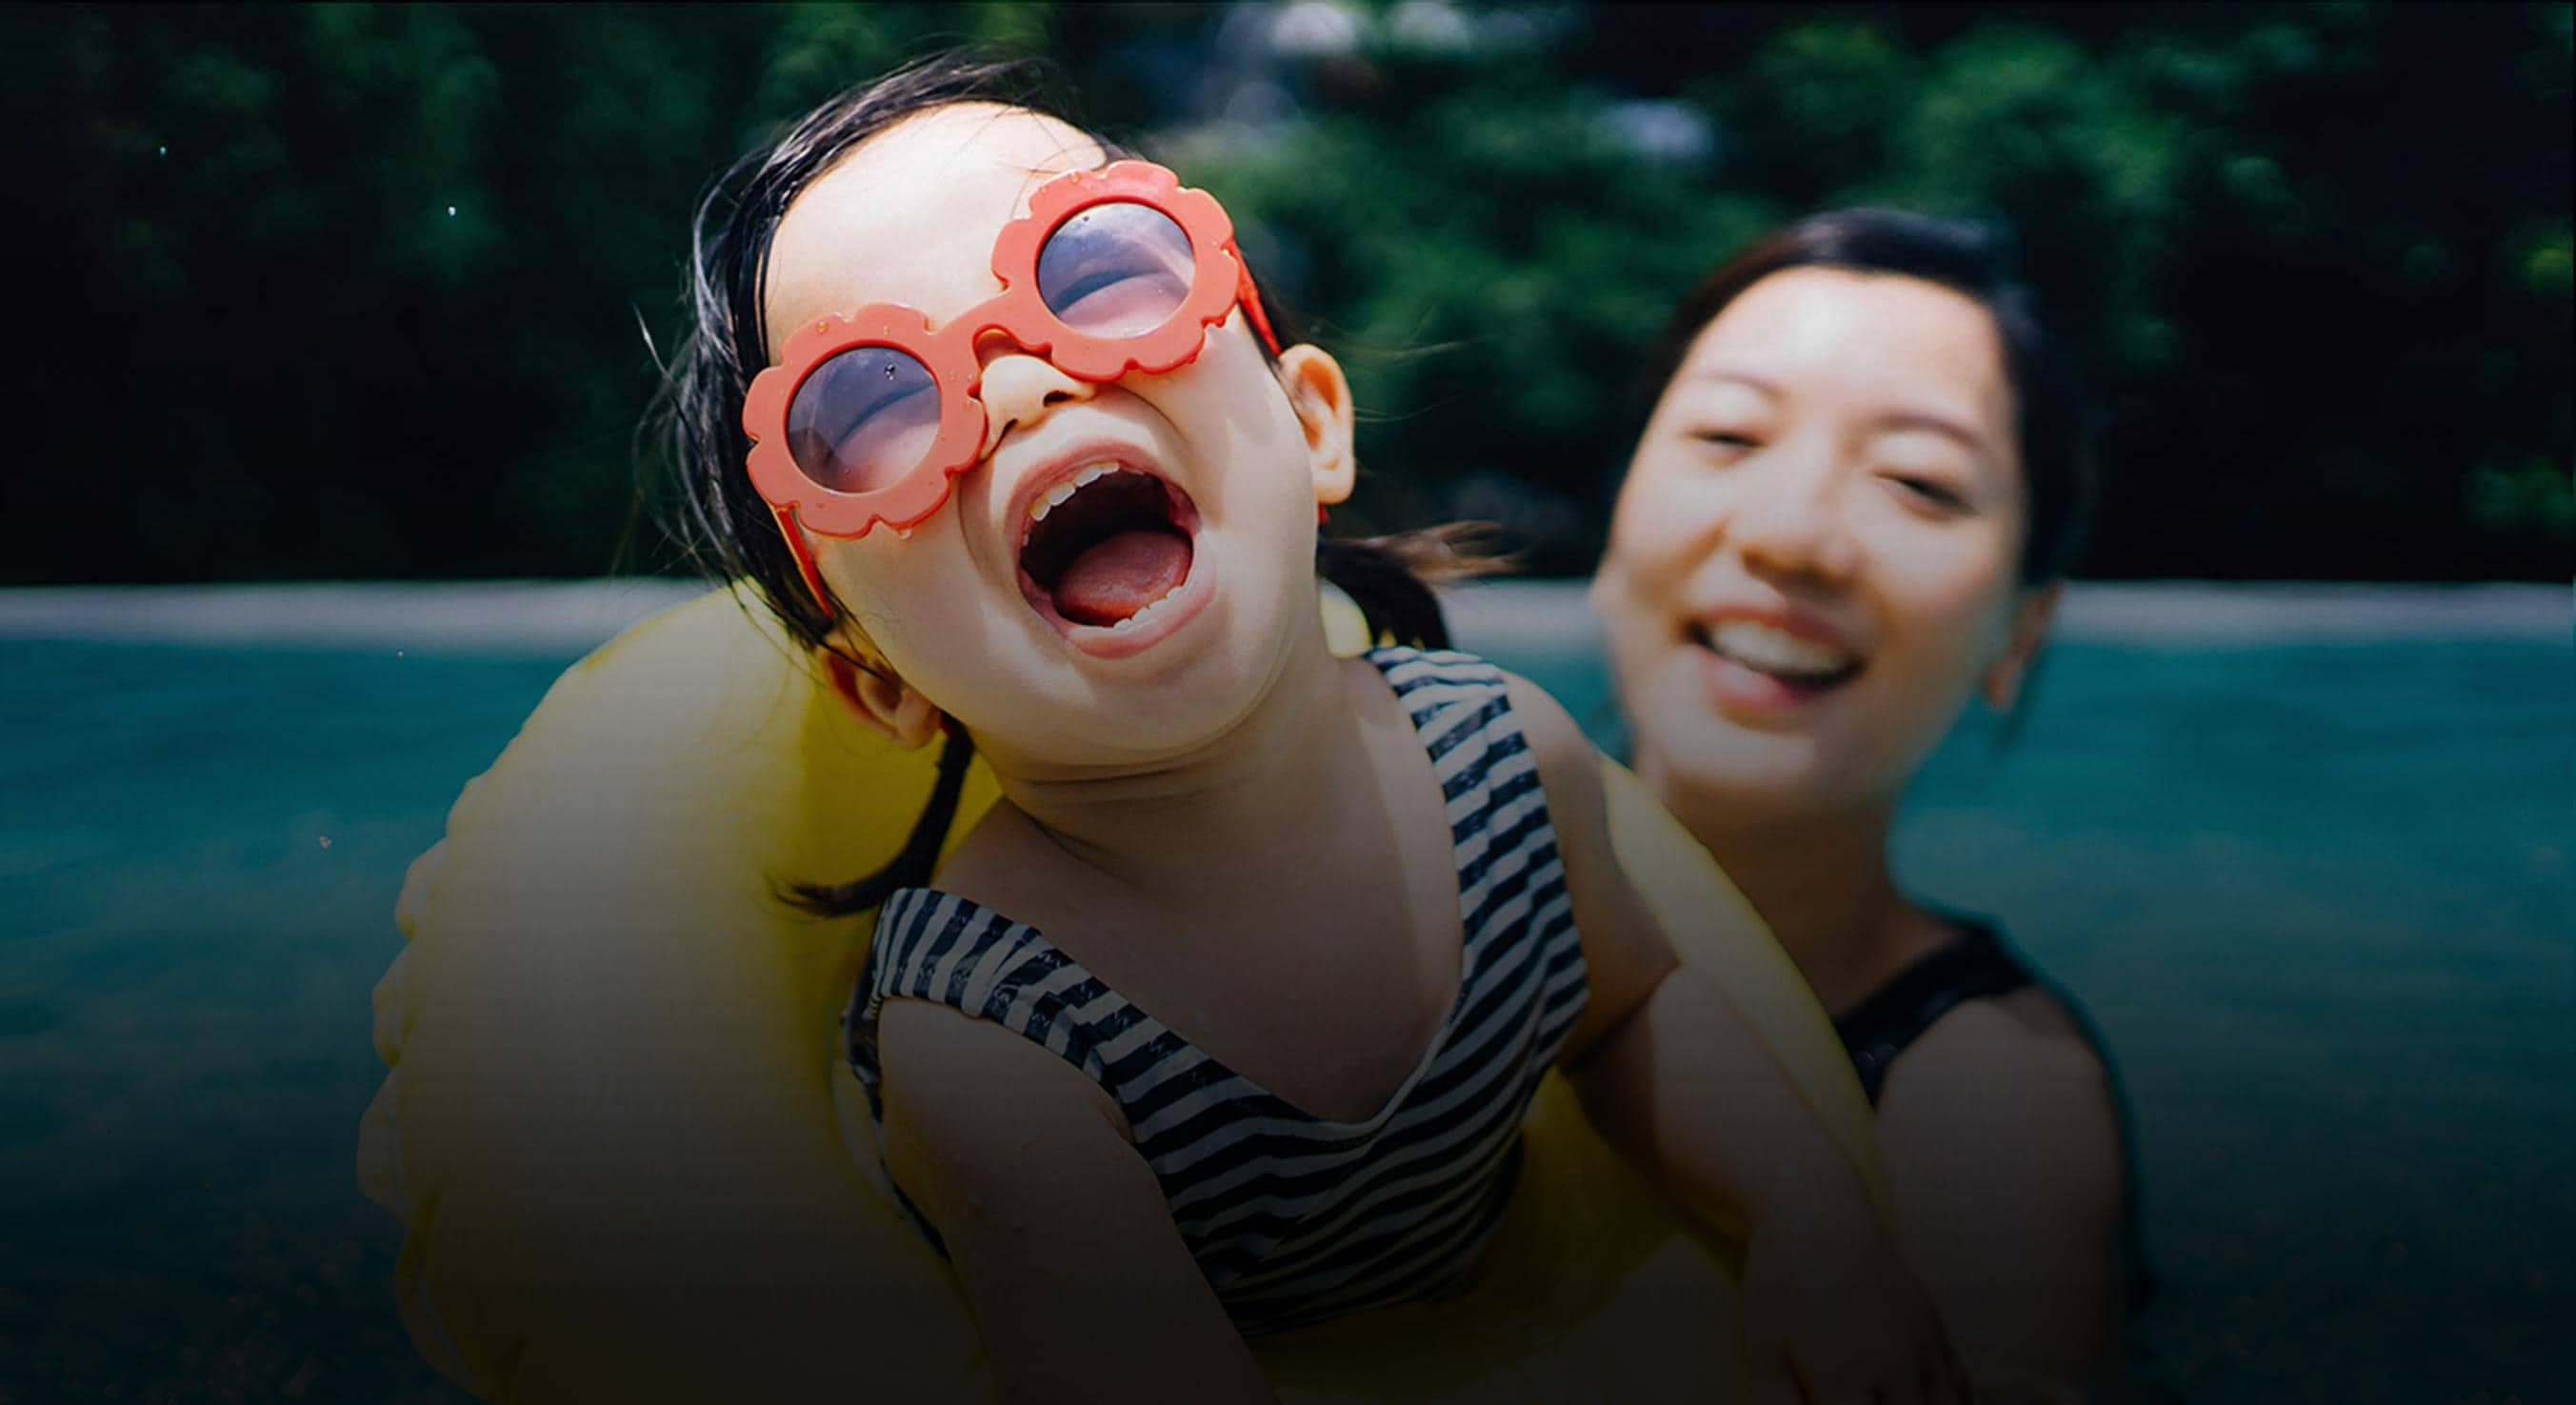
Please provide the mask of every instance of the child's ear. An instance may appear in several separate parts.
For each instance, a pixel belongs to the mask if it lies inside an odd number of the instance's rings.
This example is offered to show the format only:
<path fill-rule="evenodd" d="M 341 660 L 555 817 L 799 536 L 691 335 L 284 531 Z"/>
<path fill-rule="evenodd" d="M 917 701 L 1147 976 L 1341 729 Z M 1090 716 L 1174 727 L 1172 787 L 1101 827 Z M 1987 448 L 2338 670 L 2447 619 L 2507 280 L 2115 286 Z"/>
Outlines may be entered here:
<path fill-rule="evenodd" d="M 829 652 L 824 656 L 832 691 L 861 721 L 907 749 L 918 749 L 940 733 L 943 719 L 941 710 L 882 663 L 872 663 L 864 669 L 839 652 Z"/>
<path fill-rule="evenodd" d="M 1350 388 L 1342 368 L 1331 355 L 1310 344 L 1299 344 L 1281 352 L 1277 372 L 1302 427 L 1318 505 L 1342 503 L 1350 496 L 1355 483 L 1354 418 Z"/>
<path fill-rule="evenodd" d="M 1996 712 L 2008 712 L 2014 706 L 2031 665 L 2038 654 L 2062 592 L 2061 584 L 2053 581 L 2043 586 L 2022 592 L 2014 608 L 2010 637 L 2002 654 L 1989 665 L 1982 678 L 1980 690 L 1987 704 Z"/>

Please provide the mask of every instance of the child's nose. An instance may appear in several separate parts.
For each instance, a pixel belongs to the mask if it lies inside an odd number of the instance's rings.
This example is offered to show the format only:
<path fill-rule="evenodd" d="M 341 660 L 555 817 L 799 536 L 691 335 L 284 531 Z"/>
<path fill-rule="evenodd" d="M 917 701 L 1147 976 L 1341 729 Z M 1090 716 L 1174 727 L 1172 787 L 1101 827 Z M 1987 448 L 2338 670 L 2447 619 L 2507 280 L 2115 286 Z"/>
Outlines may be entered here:
<path fill-rule="evenodd" d="M 1018 350 L 997 339 L 985 344 L 980 396 L 989 418 L 985 443 L 989 452 L 1012 427 L 1034 428 L 1057 406 L 1092 398 L 1093 385 L 1067 374 L 1042 357 Z"/>

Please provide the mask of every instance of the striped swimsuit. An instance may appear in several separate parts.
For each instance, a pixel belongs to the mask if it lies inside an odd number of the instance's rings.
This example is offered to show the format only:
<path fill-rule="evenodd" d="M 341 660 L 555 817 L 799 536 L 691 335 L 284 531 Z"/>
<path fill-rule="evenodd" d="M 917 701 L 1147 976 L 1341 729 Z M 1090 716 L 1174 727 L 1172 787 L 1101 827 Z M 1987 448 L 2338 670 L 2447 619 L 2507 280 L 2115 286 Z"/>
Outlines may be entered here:
<path fill-rule="evenodd" d="M 1501 673 L 1471 655 L 1387 647 L 1371 653 L 1425 743 L 1448 805 L 1465 937 L 1458 996 L 1422 1059 L 1386 1106 L 1365 1122 L 1330 1122 L 1293 1107 L 1197 1049 L 1101 982 L 1031 928 L 956 896 L 928 889 L 902 889 L 883 906 L 848 1021 L 851 1058 L 874 1115 L 882 1117 L 875 1030 L 887 998 L 931 999 L 1015 1030 L 1085 1071 L 1111 1095 L 1157 1179 L 1186 1243 L 1236 1325 L 1249 1336 L 1446 1293 L 1468 1281 L 1509 1197 L 1518 1165 L 1519 1127 L 1538 1084 L 1583 1010 L 1587 982 L 1558 851 L 1531 753 L 1511 715 Z"/>

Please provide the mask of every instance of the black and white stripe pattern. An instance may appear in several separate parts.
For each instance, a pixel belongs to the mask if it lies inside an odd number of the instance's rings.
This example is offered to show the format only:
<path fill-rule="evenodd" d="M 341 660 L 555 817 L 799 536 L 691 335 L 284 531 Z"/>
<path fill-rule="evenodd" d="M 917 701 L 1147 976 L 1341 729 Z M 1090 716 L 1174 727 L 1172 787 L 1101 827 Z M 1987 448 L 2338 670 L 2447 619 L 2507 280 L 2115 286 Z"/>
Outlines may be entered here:
<path fill-rule="evenodd" d="M 881 1114 L 875 1028 L 887 998 L 932 999 L 1015 1030 L 1084 1070 L 1113 1096 L 1159 1181 L 1186 1241 L 1238 1326 L 1249 1335 L 1440 1294 L 1470 1276 L 1513 1187 L 1520 1124 L 1539 1082 L 1583 1010 L 1587 982 L 1559 855 L 1530 750 L 1512 717 L 1500 672 L 1472 655 L 1388 647 L 1369 656 L 1389 680 L 1426 746 L 1448 805 L 1465 935 L 1460 994 L 1422 1061 L 1384 1108 L 1364 1123 L 1329 1122 L 1295 1108 L 1204 1054 L 1100 982 L 1031 928 L 957 896 L 922 888 L 899 891 L 883 907 L 849 1021 L 850 1055 L 874 1113 Z"/>

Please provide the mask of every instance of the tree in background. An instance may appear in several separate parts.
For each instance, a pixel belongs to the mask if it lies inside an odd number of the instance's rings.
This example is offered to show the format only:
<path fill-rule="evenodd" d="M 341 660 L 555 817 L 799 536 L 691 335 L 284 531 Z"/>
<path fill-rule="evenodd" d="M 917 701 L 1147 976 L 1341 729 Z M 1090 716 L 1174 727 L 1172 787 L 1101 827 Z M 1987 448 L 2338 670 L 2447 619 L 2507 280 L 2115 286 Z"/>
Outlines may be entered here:
<path fill-rule="evenodd" d="M 1806 209 L 1865 201 L 2007 222 L 2036 280 L 2067 312 L 2107 410 L 2108 497 L 2094 574 L 2564 579 L 2571 539 L 2570 11 L 2566 6 L 1924 10 L 1295 4 L 1234 7 L 917 5 L 767 9 L 12 10 L 0 15 L 0 83 L 15 122 L 7 194 L 36 254 L 18 280 L 36 332 L 16 380 L 30 433 L 1 490 L 8 581 L 593 573 L 609 567 L 635 497 L 628 436 L 673 336 L 689 206 L 709 178 L 772 123 L 932 45 L 969 39 L 1055 57 L 1090 120 L 1173 162 L 1228 201 L 1266 287 L 1351 365 L 1364 409 L 1365 519 L 1386 526 L 1468 515 L 1505 522 L 1545 569 L 1584 571 L 1643 406 L 1633 379 L 1672 302 L 1737 244 Z"/>

